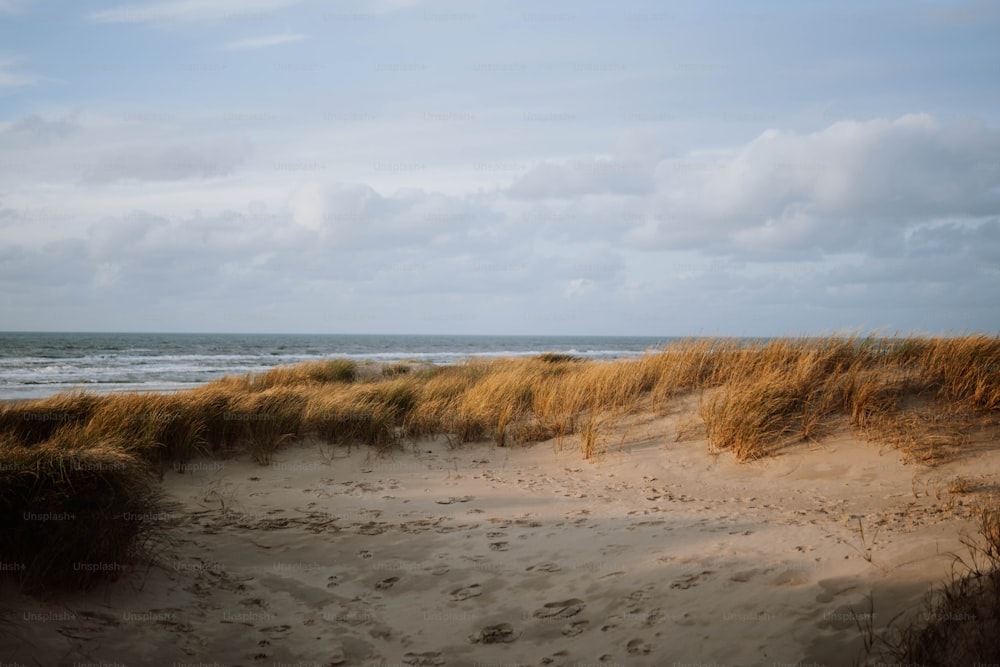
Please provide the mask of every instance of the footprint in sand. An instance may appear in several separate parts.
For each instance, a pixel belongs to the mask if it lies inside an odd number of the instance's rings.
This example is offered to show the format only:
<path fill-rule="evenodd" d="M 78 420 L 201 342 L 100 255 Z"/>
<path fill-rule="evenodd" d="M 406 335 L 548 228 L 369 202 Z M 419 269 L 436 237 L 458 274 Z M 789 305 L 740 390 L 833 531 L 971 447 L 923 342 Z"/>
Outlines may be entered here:
<path fill-rule="evenodd" d="M 554 563 L 550 562 L 546 562 L 539 565 L 531 566 L 527 567 L 525 571 L 537 571 L 546 572 L 550 573 L 560 571 L 562 568 L 558 565 Z"/>
<path fill-rule="evenodd" d="M 267 607 L 266 603 L 263 599 L 259 598 L 249 598 L 249 599 L 240 600 L 239 604 L 243 606 L 253 606 L 263 608 Z"/>
<path fill-rule="evenodd" d="M 386 578 L 376 583 L 375 588 L 378 590 L 387 590 L 392 588 L 395 583 L 399 581 L 399 577 L 392 577 Z"/>
<path fill-rule="evenodd" d="M 491 543 L 489 545 L 489 549 L 496 551 L 507 551 L 509 547 L 508 543 L 503 541 Z"/>
<path fill-rule="evenodd" d="M 450 571 L 450 566 L 443 564 L 439 564 L 425 570 L 429 573 L 435 576 L 440 576 Z"/>
<path fill-rule="evenodd" d="M 650 591 L 653 590 L 653 586 L 651 585 L 643 589 L 636 590 L 626 596 L 626 599 L 631 602 L 636 603 L 644 601 L 650 598 L 651 594 Z"/>
<path fill-rule="evenodd" d="M 364 535 L 377 535 L 385 532 L 389 529 L 387 525 L 374 522 L 370 522 L 358 525 L 357 530 L 358 533 Z"/>
<path fill-rule="evenodd" d="M 492 644 L 501 643 L 510 643 L 516 640 L 517 636 L 512 625 L 508 623 L 502 623 L 494 625 L 487 626 L 469 638 L 472 643 Z"/>
<path fill-rule="evenodd" d="M 544 665 L 551 665 L 554 667 L 563 667 L 567 663 L 563 660 L 569 656 L 569 652 L 565 650 L 561 650 L 549 656 L 543 657 L 540 662 Z"/>
<path fill-rule="evenodd" d="M 589 625 L 589 621 L 585 620 L 578 620 L 580 621 L 575 621 L 568 624 L 561 629 L 561 634 L 568 637 L 573 637 L 581 634 L 586 630 Z"/>
<path fill-rule="evenodd" d="M 446 499 L 434 501 L 438 504 L 446 505 L 456 503 L 463 503 L 468 502 L 474 500 L 474 496 L 465 496 L 461 497 L 450 497 Z"/>
<path fill-rule="evenodd" d="M 365 559 L 369 559 L 373 558 L 373 552 L 369 550 L 360 550 L 357 554 L 359 558 Z"/>
<path fill-rule="evenodd" d="M 275 626 L 270 626 L 258 629 L 261 632 L 275 632 L 279 633 L 286 632 L 291 629 L 291 626 L 286 624 Z"/>
<path fill-rule="evenodd" d="M 660 500 L 662 499 L 673 500 L 674 498 L 673 494 L 666 488 L 661 488 L 651 487 L 644 490 L 644 495 L 647 500 L 652 501 Z"/>
<path fill-rule="evenodd" d="M 326 587 L 331 588 L 336 587 L 340 582 L 340 577 L 337 575 L 330 575 L 327 579 Z"/>
<path fill-rule="evenodd" d="M 407 652 L 402 659 L 403 664 L 415 667 L 434 667 L 445 664 L 445 660 L 441 657 L 441 653 L 437 652 L 429 652 L 419 653 Z"/>
<path fill-rule="evenodd" d="M 651 647 L 646 642 L 639 638 L 631 639 L 626 646 L 626 649 L 629 655 L 648 655 L 651 651 Z"/>
<path fill-rule="evenodd" d="M 500 531 L 489 531 L 486 536 L 493 539 L 498 538 L 506 537 L 508 535 L 504 532 Z"/>
<path fill-rule="evenodd" d="M 473 597 L 479 597 L 482 593 L 482 587 L 478 584 L 471 584 L 471 585 L 455 589 L 449 592 L 449 596 L 452 601 L 463 601 Z"/>
<path fill-rule="evenodd" d="M 567 600 L 547 603 L 541 608 L 534 611 L 532 615 L 536 618 L 569 618 L 579 613 L 585 608 L 586 604 L 583 600 L 574 598 Z"/>
<path fill-rule="evenodd" d="M 696 586 L 700 583 L 709 575 L 713 574 L 713 571 L 706 570 L 698 574 L 687 575 L 676 580 L 670 585 L 670 589 L 676 589 L 685 590 Z"/>
<path fill-rule="evenodd" d="M 343 664 L 346 660 L 345 650 L 341 641 L 335 641 L 328 647 L 329 653 L 330 651 L 328 664 L 334 666 Z"/>
<path fill-rule="evenodd" d="M 660 622 L 665 616 L 665 614 L 662 608 L 656 608 L 648 611 L 645 618 L 643 621 L 643 625 L 650 627 Z"/>

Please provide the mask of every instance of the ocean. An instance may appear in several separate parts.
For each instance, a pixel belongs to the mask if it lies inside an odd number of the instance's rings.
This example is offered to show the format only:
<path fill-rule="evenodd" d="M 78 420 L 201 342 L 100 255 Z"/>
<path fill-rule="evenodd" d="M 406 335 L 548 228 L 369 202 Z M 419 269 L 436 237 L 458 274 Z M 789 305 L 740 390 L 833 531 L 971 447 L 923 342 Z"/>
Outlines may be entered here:
<path fill-rule="evenodd" d="M 92 392 L 131 391 L 174 391 L 193 387 L 223 376 L 263 371 L 275 366 L 336 357 L 381 362 L 416 360 L 438 364 L 451 364 L 474 357 L 529 356 L 551 351 L 564 352 L 591 359 L 607 360 L 639 356 L 677 339 L 670 337 L 522 336 L 379 335 L 213 334 L 100 333 L 16 333 L 0 333 L 0 399 L 40 398 L 64 391 L 84 390 Z"/>

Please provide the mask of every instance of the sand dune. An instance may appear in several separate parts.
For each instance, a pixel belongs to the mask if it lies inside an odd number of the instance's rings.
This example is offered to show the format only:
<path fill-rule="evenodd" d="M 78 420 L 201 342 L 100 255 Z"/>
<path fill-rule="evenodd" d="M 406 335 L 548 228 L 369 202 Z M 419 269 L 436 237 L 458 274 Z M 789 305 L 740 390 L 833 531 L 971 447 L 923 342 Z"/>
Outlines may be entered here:
<path fill-rule="evenodd" d="M 903 610 L 917 608 L 928 588 L 947 576 L 962 531 L 975 532 L 969 520 L 975 494 L 951 495 L 945 487 L 955 476 L 994 478 L 1000 467 L 1000 452 L 981 450 L 933 469 L 903 464 L 899 454 L 862 442 L 846 431 L 814 444 L 785 448 L 779 457 L 739 464 L 728 454 L 713 454 L 700 437 L 675 440 L 683 411 L 670 416 L 635 415 L 613 435 L 609 452 L 595 462 L 582 461 L 576 437 L 522 448 L 500 448 L 484 443 L 452 449 L 444 438 L 419 441 L 387 456 L 305 443 L 283 450 L 268 468 L 243 459 L 197 461 L 183 474 L 168 471 L 163 484 L 179 509 L 164 518 L 169 540 L 159 564 L 83 594 L 55 594 L 39 600 L 5 589 L 8 625 L 0 636 L 7 662 L 51 665 L 80 663 L 273 665 L 669 665 L 850 664 L 863 647 L 857 621 L 867 622 L 869 593 L 874 597 L 873 626 L 878 629 Z"/>

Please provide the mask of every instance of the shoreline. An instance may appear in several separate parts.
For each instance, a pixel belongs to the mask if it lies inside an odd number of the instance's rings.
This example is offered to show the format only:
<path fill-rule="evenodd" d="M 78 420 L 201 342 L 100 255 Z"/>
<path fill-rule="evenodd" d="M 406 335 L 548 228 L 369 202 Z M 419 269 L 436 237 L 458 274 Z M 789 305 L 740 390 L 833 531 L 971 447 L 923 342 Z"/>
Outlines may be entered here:
<path fill-rule="evenodd" d="M 58 392 L 83 390 L 92 392 L 186 390 L 228 375 L 266 372 L 276 366 L 345 358 L 359 365 L 374 364 L 422 363 L 450 365 L 473 359 L 508 357 L 526 358 L 552 350 L 576 353 L 597 360 L 629 358 L 656 351 L 675 340 L 667 337 L 517 336 L 462 336 L 304 335 L 52 333 L 14 334 L 0 332 L 0 348 L 6 345 L 4 363 L 0 365 L 0 389 L 5 383 L 11 398 L 41 398 Z M 38 378 L 59 384 L 36 385 Z"/>
<path fill-rule="evenodd" d="M 123 387 L 107 388 L 115 383 L 97 383 L 62 386 L 39 395 L 23 396 L 13 396 L 0 393 L 0 404 L 40 401 L 63 394 L 74 394 L 83 393 L 99 396 L 108 396 L 132 394 L 157 395 L 171 395 L 193 391 L 228 377 L 241 377 L 248 373 L 227 373 L 204 381 L 187 383 L 165 383 L 152 387 L 146 387 L 141 384 L 127 385 Z M 436 367 L 445 367 L 462 363 L 462 361 L 451 364 L 437 364 L 430 362 L 417 360 L 383 361 L 357 361 L 360 377 L 364 379 L 379 379 L 383 368 L 397 366 L 407 366 L 414 370 L 424 370 Z M 274 368 L 291 367 L 291 366 L 270 367 L 253 374 L 258 375 L 265 373 Z M 344 357 L 333 356 L 318 361 L 340 360 Z M 20 385 L 24 387 L 41 387 L 47 385 Z"/>

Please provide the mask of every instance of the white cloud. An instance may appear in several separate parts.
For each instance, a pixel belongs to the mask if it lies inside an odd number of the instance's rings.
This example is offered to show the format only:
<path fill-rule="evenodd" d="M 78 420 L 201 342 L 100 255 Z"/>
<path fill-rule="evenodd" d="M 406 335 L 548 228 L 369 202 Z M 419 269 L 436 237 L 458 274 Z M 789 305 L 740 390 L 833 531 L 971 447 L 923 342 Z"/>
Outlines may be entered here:
<path fill-rule="evenodd" d="M 341 184 L 327 185 L 312 183 L 296 188 L 289 202 L 292 219 L 299 227 L 316 231 L 321 241 L 328 247 L 340 250 L 379 247 L 404 247 L 414 243 L 429 245 L 453 243 L 456 239 L 472 237 L 488 217 L 488 213 L 459 198 L 413 189 L 400 191 L 386 197 L 366 184 Z"/>
<path fill-rule="evenodd" d="M 182 118 L 151 128 L 131 121 L 55 114 L 17 118 L 0 131 L 0 145 L 21 167 L 9 173 L 12 189 L 0 208 L 0 224 L 18 252 L 0 254 L 0 280 L 41 290 L 58 284 L 79 300 L 118 297 L 122 306 L 141 308 L 148 299 L 174 299 L 194 304 L 222 298 L 235 313 L 249 301 L 280 306 L 290 312 L 328 292 L 353 313 L 408 312 L 409 304 L 428 304 L 416 319 L 484 313 L 500 322 L 523 317 L 525 329 L 566 324 L 572 313 L 614 312 L 608 327 L 669 327 L 681 333 L 741 321 L 736 333 L 767 331 L 745 323 L 780 321 L 783 334 L 820 326 L 919 326 L 924 308 L 937 308 L 934 321 L 960 327 L 985 321 L 1000 268 L 1000 215 L 995 190 L 999 149 L 995 130 L 976 124 L 946 124 L 927 116 L 835 124 L 812 133 L 770 131 L 735 148 L 642 158 L 628 153 L 524 163 L 516 188 L 470 188 L 454 193 L 346 182 L 333 168 L 340 157 L 330 152 L 329 170 L 275 170 L 301 147 L 262 143 L 256 147 L 240 137 L 196 132 Z M 83 180 L 54 169 L 76 155 L 91 155 Z M 336 144 L 316 142 L 316 157 Z M 33 267 L 59 267 L 43 276 Z M 50 221 L 53 206 L 66 214 Z"/>
<path fill-rule="evenodd" d="M 569 281 L 564 290 L 564 297 L 570 299 L 576 299 L 584 297 L 593 292 L 597 284 L 594 280 L 580 278 L 576 278 Z"/>
<path fill-rule="evenodd" d="M 15 87 L 35 84 L 39 81 L 38 77 L 16 71 L 16 60 L 9 58 L 0 58 L 0 88 L 7 87 Z"/>
<path fill-rule="evenodd" d="M 278 34 L 237 40 L 230 42 L 223 46 L 223 50 L 248 50 L 264 48 L 285 44 L 299 42 L 308 39 L 308 35 L 291 33 Z"/>
<path fill-rule="evenodd" d="M 922 222 L 951 217 L 974 218 L 1000 214 L 1000 132 L 973 122 L 946 125 L 927 115 L 907 115 L 894 120 L 843 121 L 811 134 L 769 130 L 744 146 L 724 153 L 698 158 L 692 155 L 659 163 L 654 176 L 658 187 L 644 219 L 634 225 L 628 236 L 632 243 L 647 248 L 695 247 L 715 252 L 762 258 L 794 258 L 802 253 L 833 253 L 864 249 L 877 252 L 889 243 L 901 242 L 904 231 Z"/>
<path fill-rule="evenodd" d="M 158 23 L 181 22 L 212 21 L 250 14 L 271 11 L 298 4 L 301 0 L 166 0 L 161 2 L 124 4 L 107 9 L 91 13 L 88 18 L 92 21 L 102 23 Z"/>

